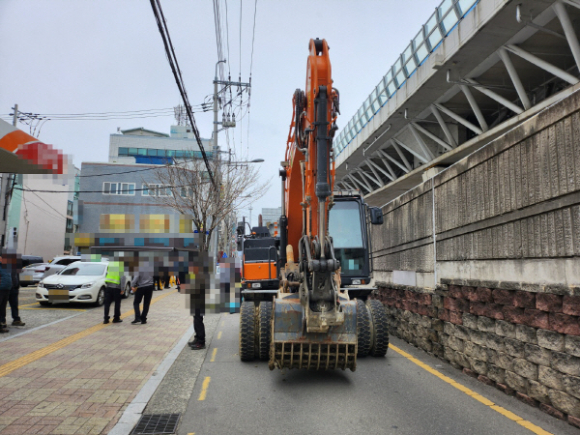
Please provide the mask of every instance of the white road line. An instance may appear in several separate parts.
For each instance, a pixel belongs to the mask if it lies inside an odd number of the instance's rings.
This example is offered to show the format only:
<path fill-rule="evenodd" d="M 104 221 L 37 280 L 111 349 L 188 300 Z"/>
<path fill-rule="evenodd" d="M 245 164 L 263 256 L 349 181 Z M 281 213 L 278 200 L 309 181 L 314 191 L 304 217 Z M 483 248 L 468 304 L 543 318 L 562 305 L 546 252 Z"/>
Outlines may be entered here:
<path fill-rule="evenodd" d="M 26 334 L 58 323 L 63 321 L 77 316 L 83 314 L 83 312 L 79 312 L 79 313 L 48 323 L 28 330 L 23 330 L 25 331 L 12 335 L 8 336 L 5 338 L 0 339 L 0 343 Z"/>

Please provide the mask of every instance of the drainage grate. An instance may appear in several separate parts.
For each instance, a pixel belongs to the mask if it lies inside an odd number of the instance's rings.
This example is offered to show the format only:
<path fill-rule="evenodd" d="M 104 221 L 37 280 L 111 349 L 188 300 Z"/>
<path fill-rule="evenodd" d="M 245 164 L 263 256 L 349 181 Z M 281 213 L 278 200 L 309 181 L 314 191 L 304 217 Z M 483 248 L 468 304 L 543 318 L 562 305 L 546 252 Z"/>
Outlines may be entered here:
<path fill-rule="evenodd" d="M 172 434 L 176 433 L 177 425 L 181 414 L 150 414 L 148 415 L 143 415 L 131 433 L 131 435 L 151 435 Z"/>

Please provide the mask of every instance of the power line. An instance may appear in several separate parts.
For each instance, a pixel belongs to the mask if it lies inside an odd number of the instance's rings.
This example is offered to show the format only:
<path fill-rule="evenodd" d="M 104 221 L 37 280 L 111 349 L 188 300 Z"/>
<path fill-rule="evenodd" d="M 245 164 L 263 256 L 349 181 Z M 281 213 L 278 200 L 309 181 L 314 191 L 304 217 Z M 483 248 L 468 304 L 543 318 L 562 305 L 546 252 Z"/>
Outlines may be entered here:
<path fill-rule="evenodd" d="M 27 191 L 32 193 L 45 204 L 51 209 L 54 211 L 60 216 L 66 219 L 67 217 L 64 215 L 63 215 L 53 207 L 45 201 L 45 200 L 32 190 L 26 190 Z M 23 187 L 22 191 L 23 190 L 25 190 Z"/>
<path fill-rule="evenodd" d="M 231 80 L 230 59 L 229 35 L 229 28 L 228 13 L 227 0 L 224 0 L 225 5 L 226 17 L 226 33 L 227 49 L 228 79 L 229 80 Z"/>
<path fill-rule="evenodd" d="M 169 34 L 166 23 L 159 0 L 151 0 L 152 7 L 164 45 L 168 61 L 172 70 L 177 85 L 185 106 L 191 126 L 201 152 L 211 181 L 215 188 L 217 188 L 204 147 L 203 146 L 191 109 L 177 60 Z"/>
<path fill-rule="evenodd" d="M 241 83 L 242 55 L 242 5 L 242 0 L 240 0 L 240 14 L 239 35 L 239 76 L 240 80 L 239 80 Z"/>

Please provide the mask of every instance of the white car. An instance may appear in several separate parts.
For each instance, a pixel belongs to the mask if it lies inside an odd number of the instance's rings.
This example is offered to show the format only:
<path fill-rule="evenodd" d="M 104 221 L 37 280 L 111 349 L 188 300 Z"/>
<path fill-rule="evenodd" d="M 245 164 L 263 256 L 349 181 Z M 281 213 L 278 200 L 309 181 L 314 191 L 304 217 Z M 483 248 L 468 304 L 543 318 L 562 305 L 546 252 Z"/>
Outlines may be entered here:
<path fill-rule="evenodd" d="M 85 262 L 77 261 L 69 265 L 58 273 L 42 279 L 38 285 L 36 293 L 36 300 L 42 305 L 51 305 L 52 303 L 69 302 L 92 303 L 99 307 L 104 304 L 105 282 L 108 262 Z"/>

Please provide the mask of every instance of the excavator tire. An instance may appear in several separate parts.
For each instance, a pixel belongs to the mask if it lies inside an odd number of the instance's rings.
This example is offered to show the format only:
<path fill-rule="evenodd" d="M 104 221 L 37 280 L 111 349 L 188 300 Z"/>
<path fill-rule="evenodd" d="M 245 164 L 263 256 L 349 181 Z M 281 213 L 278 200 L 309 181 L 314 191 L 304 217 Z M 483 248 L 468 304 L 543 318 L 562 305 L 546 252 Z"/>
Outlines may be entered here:
<path fill-rule="evenodd" d="M 255 323 L 256 319 L 254 302 L 250 301 L 245 301 L 241 304 L 240 313 L 240 326 L 239 353 L 242 361 L 253 361 L 255 356 Z"/>
<path fill-rule="evenodd" d="M 259 359 L 263 361 L 268 361 L 270 356 L 272 314 L 272 308 L 273 310 L 272 302 L 268 301 L 261 301 L 259 307 Z"/>
<path fill-rule="evenodd" d="M 377 300 L 369 299 L 367 302 L 367 306 L 370 312 L 373 329 L 370 351 L 369 354 L 376 357 L 384 357 L 387 352 L 389 343 L 388 328 L 388 322 L 386 312 L 381 302 Z"/>
<path fill-rule="evenodd" d="M 357 332 L 358 348 L 357 357 L 364 357 L 368 356 L 370 350 L 372 337 L 371 332 L 371 321 L 369 312 L 363 300 L 357 299 Z"/>

